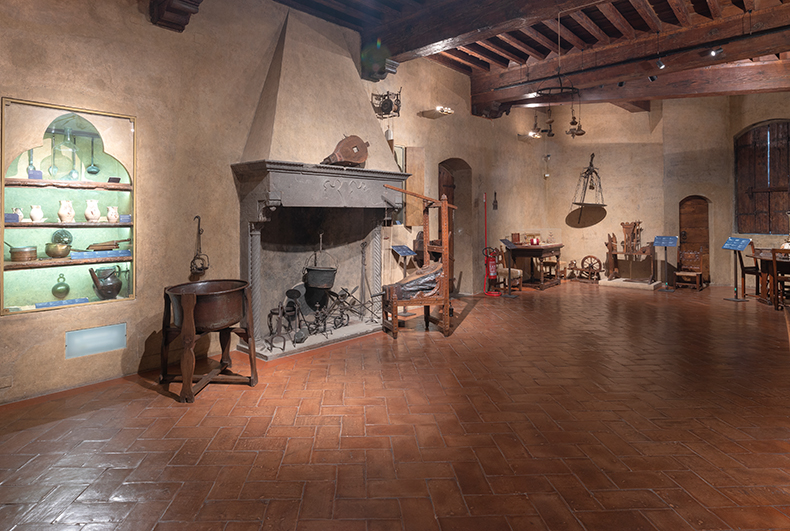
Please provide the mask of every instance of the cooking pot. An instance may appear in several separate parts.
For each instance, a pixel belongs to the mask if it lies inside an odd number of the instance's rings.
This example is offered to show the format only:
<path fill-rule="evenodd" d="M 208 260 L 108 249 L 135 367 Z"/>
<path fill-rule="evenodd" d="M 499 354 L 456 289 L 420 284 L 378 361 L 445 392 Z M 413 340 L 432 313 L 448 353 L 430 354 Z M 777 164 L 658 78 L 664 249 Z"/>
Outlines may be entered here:
<path fill-rule="evenodd" d="M 71 246 L 64 243 L 59 243 L 51 242 L 45 244 L 45 252 L 49 257 L 54 258 L 63 258 L 68 256 L 71 250 Z"/>
<path fill-rule="evenodd" d="M 13 262 L 21 262 L 35 260 L 37 259 L 37 247 L 35 246 L 14 247 L 6 242 L 4 243 L 9 246 L 10 250 L 10 260 Z"/>

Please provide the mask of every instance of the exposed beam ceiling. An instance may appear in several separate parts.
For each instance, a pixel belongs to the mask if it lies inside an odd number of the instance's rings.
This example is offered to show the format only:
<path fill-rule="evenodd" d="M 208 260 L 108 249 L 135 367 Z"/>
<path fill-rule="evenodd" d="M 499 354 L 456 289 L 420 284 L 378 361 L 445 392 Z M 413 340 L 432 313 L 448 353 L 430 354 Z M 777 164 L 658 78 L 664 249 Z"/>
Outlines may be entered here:
<path fill-rule="evenodd" d="M 646 100 L 714 94 L 742 94 L 750 92 L 788 90 L 786 65 L 790 60 L 790 0 L 618 0 L 594 2 L 587 0 L 433 0 L 275 0 L 324 19 L 359 31 L 365 44 L 379 39 L 397 62 L 426 57 L 471 77 L 473 112 L 488 116 L 491 109 L 507 109 L 512 105 L 525 105 L 528 95 L 545 86 L 557 84 L 559 71 L 564 82 L 581 90 L 582 101 L 608 101 L 633 111 L 646 108 Z M 724 53 L 711 57 L 709 50 L 721 47 Z M 656 62 L 660 58 L 667 67 L 660 71 Z M 545 99 L 531 99 L 532 104 L 545 104 Z M 647 81 L 648 76 L 656 76 L 656 82 Z"/>

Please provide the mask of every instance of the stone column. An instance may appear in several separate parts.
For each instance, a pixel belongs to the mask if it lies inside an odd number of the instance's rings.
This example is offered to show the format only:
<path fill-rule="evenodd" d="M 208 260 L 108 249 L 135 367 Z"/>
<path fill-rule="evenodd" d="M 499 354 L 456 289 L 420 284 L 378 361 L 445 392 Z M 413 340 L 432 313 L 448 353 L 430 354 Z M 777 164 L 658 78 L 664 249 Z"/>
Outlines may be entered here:
<path fill-rule="evenodd" d="M 372 234 L 372 248 L 371 252 L 372 256 L 372 295 L 381 293 L 382 289 L 382 258 L 381 254 L 382 242 L 382 234 L 381 225 L 378 223 Z M 381 315 L 381 296 L 373 297 L 373 303 L 371 306 L 373 310 L 375 319 L 378 320 Z"/>
<path fill-rule="evenodd" d="M 260 241 L 262 224 L 254 222 L 249 223 L 248 256 L 249 260 L 248 265 L 250 289 L 251 293 L 252 316 L 252 320 L 255 332 L 255 339 L 256 345 L 263 345 L 261 331 L 261 255 L 261 246 Z"/>

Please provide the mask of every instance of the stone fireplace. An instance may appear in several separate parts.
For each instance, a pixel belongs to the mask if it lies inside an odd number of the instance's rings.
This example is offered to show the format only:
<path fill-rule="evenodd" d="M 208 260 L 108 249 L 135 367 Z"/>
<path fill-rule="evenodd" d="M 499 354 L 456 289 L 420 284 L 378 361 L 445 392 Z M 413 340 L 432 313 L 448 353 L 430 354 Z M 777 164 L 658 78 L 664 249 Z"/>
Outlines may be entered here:
<path fill-rule="evenodd" d="M 241 234 L 246 235 L 242 245 L 242 275 L 251 283 L 252 309 L 258 355 L 266 359 L 276 357 L 282 352 L 275 348 L 270 351 L 263 339 L 269 334 L 268 313 L 284 301 L 286 289 L 302 288 L 304 266 L 319 248 L 319 240 L 323 242 L 322 249 L 337 263 L 337 275 L 332 289 L 336 292 L 345 288 L 364 303 L 381 290 L 381 222 L 387 209 L 401 209 L 403 198 L 399 192 L 386 188 L 385 184 L 401 189 L 408 174 L 355 168 L 265 160 L 233 165 L 241 207 Z M 372 321 L 379 318 L 379 308 L 374 297 L 373 311 L 363 316 Z M 309 343 L 310 349 L 323 342 L 314 340 Z M 327 341 L 336 339 L 325 334 Z"/>

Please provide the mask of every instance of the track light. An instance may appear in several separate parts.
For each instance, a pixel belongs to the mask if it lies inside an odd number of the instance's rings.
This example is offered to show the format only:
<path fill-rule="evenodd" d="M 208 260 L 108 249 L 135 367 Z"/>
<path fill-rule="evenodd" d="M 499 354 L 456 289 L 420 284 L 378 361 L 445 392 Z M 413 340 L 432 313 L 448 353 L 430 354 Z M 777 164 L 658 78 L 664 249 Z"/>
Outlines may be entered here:
<path fill-rule="evenodd" d="M 710 52 L 711 57 L 712 56 L 716 56 L 722 53 L 723 52 L 723 48 L 721 47 L 717 47 L 716 49 L 712 49 Z"/>
<path fill-rule="evenodd" d="M 617 83 L 618 88 L 619 87 L 623 87 L 625 84 L 625 82 L 623 81 L 621 81 Z"/>
<path fill-rule="evenodd" d="M 653 75 L 651 75 L 648 77 L 649 81 L 654 82 L 657 80 L 657 76 Z"/>
<path fill-rule="evenodd" d="M 660 69 L 664 69 L 666 66 L 661 59 L 658 59 L 656 62 L 657 67 Z"/>

